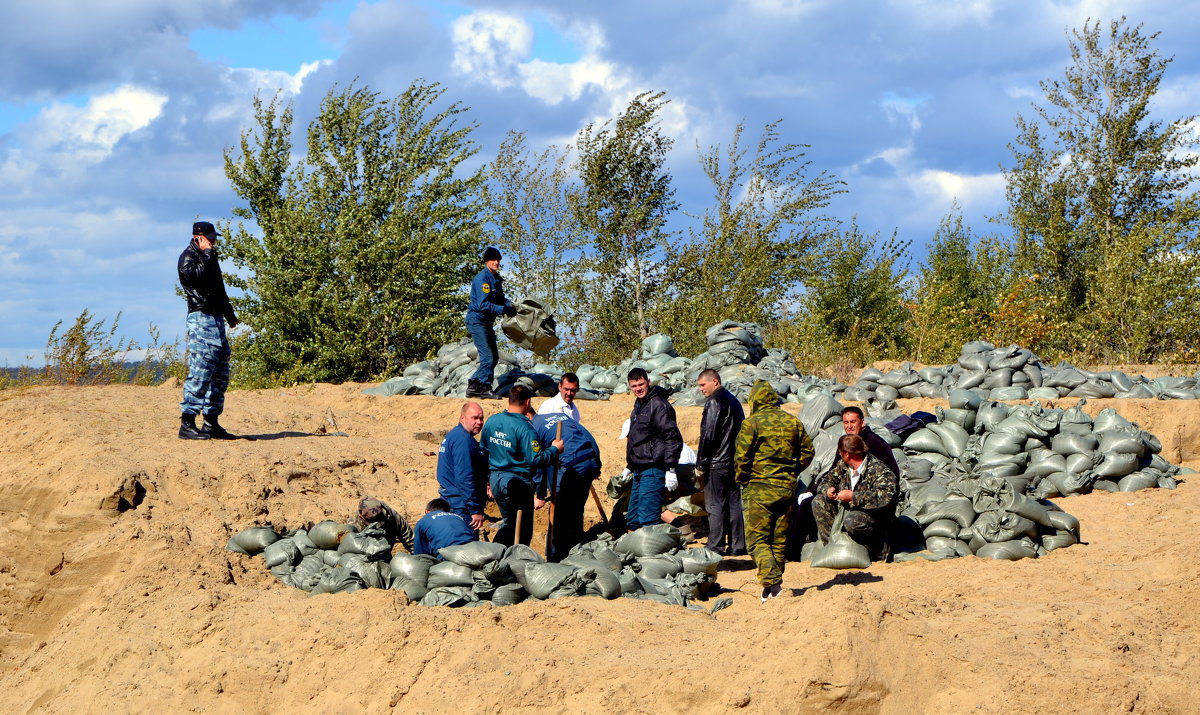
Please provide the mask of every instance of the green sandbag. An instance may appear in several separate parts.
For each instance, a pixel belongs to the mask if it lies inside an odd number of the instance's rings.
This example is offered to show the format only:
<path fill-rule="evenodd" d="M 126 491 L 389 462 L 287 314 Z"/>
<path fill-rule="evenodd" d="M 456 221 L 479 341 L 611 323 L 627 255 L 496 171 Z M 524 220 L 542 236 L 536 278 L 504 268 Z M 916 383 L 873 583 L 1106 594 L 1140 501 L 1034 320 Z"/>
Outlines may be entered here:
<path fill-rule="evenodd" d="M 226 549 L 233 552 L 251 556 L 259 554 L 268 546 L 280 540 L 281 536 L 268 526 L 253 526 L 239 532 L 229 539 Z"/>
<path fill-rule="evenodd" d="M 293 568 L 289 568 L 288 573 L 277 573 L 275 568 L 271 572 L 276 575 L 279 580 L 288 585 L 309 592 L 316 586 L 329 568 L 324 562 L 320 553 L 315 553 L 304 556 L 299 564 Z"/>
<path fill-rule="evenodd" d="M 546 599 L 576 571 L 575 567 L 569 564 L 553 563 L 528 563 L 518 578 L 521 584 L 532 598 Z"/>
<path fill-rule="evenodd" d="M 989 476 L 980 479 L 975 493 L 972 499 L 972 505 L 976 512 L 981 513 L 988 511 L 1004 510 L 1024 517 L 1038 524 L 1049 527 L 1052 523 L 1045 507 L 1023 493 L 1018 493 L 1006 479 Z"/>
<path fill-rule="evenodd" d="M 974 429 L 976 413 L 970 409 L 944 409 L 939 406 L 936 410 L 938 418 L 937 424 L 942 424 L 951 423 L 959 425 L 968 434 L 972 433 Z"/>
<path fill-rule="evenodd" d="M 344 554 L 361 554 L 371 560 L 386 560 L 391 557 L 392 545 L 387 541 L 384 529 L 381 525 L 372 523 L 360 532 L 352 532 L 344 534 L 337 548 L 338 552 Z"/>
<path fill-rule="evenodd" d="M 1140 456 L 1146 452 L 1147 446 L 1142 437 L 1144 431 L 1138 430 L 1113 429 L 1095 434 L 1099 439 L 1098 451 L 1107 454 L 1115 452 L 1132 454 Z"/>
<path fill-rule="evenodd" d="M 419 601 L 421 606 L 436 606 L 461 607 L 478 600 L 468 586 L 444 586 L 430 589 L 426 595 Z"/>
<path fill-rule="evenodd" d="M 975 523 L 971 525 L 975 533 L 986 542 L 995 543 L 1014 540 L 1024 536 L 1032 537 L 1036 536 L 1036 524 L 1031 520 L 1020 515 L 1005 511 L 989 511 L 980 514 Z"/>
<path fill-rule="evenodd" d="M 395 578 L 407 579 L 427 588 L 430 568 L 438 562 L 436 558 L 430 555 L 397 554 L 391 559 L 390 567 Z M 409 595 L 415 600 L 420 597 Z"/>
<path fill-rule="evenodd" d="M 638 557 L 656 556 L 678 548 L 682 545 L 683 537 L 679 529 L 668 524 L 658 524 L 640 528 L 619 538 L 614 545 L 614 551 L 631 554 Z"/>
<path fill-rule="evenodd" d="M 492 603 L 498 606 L 514 605 L 523 601 L 527 598 L 527 593 L 521 585 L 516 583 L 497 586 L 490 599 Z"/>
<path fill-rule="evenodd" d="M 1068 531 L 1059 531 L 1052 535 L 1046 535 L 1042 537 L 1041 542 L 1042 546 L 1047 552 L 1074 545 L 1079 543 L 1078 539 L 1075 535 Z"/>
<path fill-rule="evenodd" d="M 444 561 L 435 564 L 429 568 L 427 585 L 432 590 L 442 587 L 461 586 L 470 587 L 475 583 L 470 568 L 450 561 Z"/>
<path fill-rule="evenodd" d="M 922 506 L 915 519 L 923 528 L 936 521 L 942 519 L 951 519 L 963 527 L 972 525 L 976 519 L 977 515 L 969 499 L 960 499 L 950 498 L 940 502 L 930 502 Z"/>
<path fill-rule="evenodd" d="M 587 581 L 584 574 L 575 569 L 570 575 L 566 578 L 554 589 L 547 596 L 547 600 L 562 598 L 582 596 L 586 595 Z"/>
<path fill-rule="evenodd" d="M 1053 451 L 1061 455 L 1084 454 L 1090 454 L 1095 452 L 1099 445 L 1099 440 L 1096 435 L 1089 433 L 1061 432 L 1052 438 L 1050 447 Z"/>
<path fill-rule="evenodd" d="M 443 559 L 466 567 L 473 570 L 480 569 L 489 562 L 500 560 L 504 555 L 506 549 L 505 545 L 493 542 L 475 541 L 441 548 L 438 553 Z"/>
<path fill-rule="evenodd" d="M 1009 416 L 1009 407 L 1002 403 L 990 400 L 986 400 L 977 407 L 975 433 L 980 434 L 994 432 L 996 427 Z"/>
<path fill-rule="evenodd" d="M 1036 550 L 1028 539 L 1017 539 L 998 542 L 991 542 L 979 548 L 975 553 L 976 557 L 988 559 L 1013 561 L 1037 556 Z"/>
<path fill-rule="evenodd" d="M 689 574 L 703 574 L 715 577 L 723 556 L 715 551 L 702 547 L 681 550 L 678 554 L 683 564 L 683 572 Z"/>
<path fill-rule="evenodd" d="M 831 529 L 828 543 L 812 558 L 811 567 L 837 569 L 868 568 L 871 562 L 867 548 L 863 545 L 858 543 L 842 530 L 846 509 L 840 506 Z"/>
<path fill-rule="evenodd" d="M 1158 479 L 1154 475 L 1139 471 L 1129 474 L 1118 481 L 1119 492 L 1128 492 L 1137 491 L 1143 489 L 1156 487 Z"/>
<path fill-rule="evenodd" d="M 291 538 L 284 538 L 274 542 L 266 547 L 262 553 L 267 567 L 272 568 L 284 564 L 292 567 L 301 561 L 302 554 L 299 548 Z"/>
<path fill-rule="evenodd" d="M 1081 472 L 1068 472 L 1051 474 L 1047 479 L 1052 482 L 1055 490 L 1062 496 L 1069 496 L 1077 494 L 1084 494 L 1090 492 L 1096 479 L 1095 475 L 1089 469 Z"/>
<path fill-rule="evenodd" d="M 324 564 L 328 566 L 336 566 L 342 554 L 334 550 L 322 550 L 318 549 L 315 553 L 322 557 Z"/>
<path fill-rule="evenodd" d="M 326 571 L 310 593 L 314 595 L 340 593 L 349 593 L 365 589 L 366 585 L 360 576 L 349 569 L 336 567 Z"/>
<path fill-rule="evenodd" d="M 1102 410 L 1093 420 L 1093 430 L 1098 433 L 1102 433 L 1113 429 L 1136 430 L 1136 425 L 1119 414 L 1116 409 L 1110 407 Z"/>
<path fill-rule="evenodd" d="M 1025 473 L 1029 477 L 1045 477 L 1055 472 L 1065 471 L 1066 465 L 1065 457 L 1051 450 L 1039 450 L 1035 452 L 1029 452 L 1030 458 Z"/>
<path fill-rule="evenodd" d="M 345 535 L 356 530 L 350 525 L 329 520 L 325 520 L 314 525 L 308 532 L 308 537 L 318 548 L 337 550 L 342 539 Z"/>
<path fill-rule="evenodd" d="M 472 575 L 473 582 L 472 587 L 473 592 L 479 599 L 490 599 L 496 590 L 497 584 L 491 582 L 481 570 L 473 570 Z"/>
<path fill-rule="evenodd" d="M 976 411 L 983 401 L 983 397 L 977 392 L 967 389 L 957 388 L 950 391 L 948 400 L 951 409 L 960 410 Z"/>
<path fill-rule="evenodd" d="M 658 579 L 671 577 L 683 571 L 684 563 L 680 557 L 672 554 L 665 554 L 655 557 L 641 557 L 637 561 L 640 568 L 639 573 L 645 577 Z"/>
<path fill-rule="evenodd" d="M 967 448 L 968 434 L 963 426 L 954 422 L 930 424 L 927 428 L 938 435 L 944 447 L 943 453 L 952 458 L 959 458 Z"/>
<path fill-rule="evenodd" d="M 1129 475 L 1138 470 L 1139 460 L 1138 454 L 1117 452 L 1107 452 L 1100 463 L 1095 467 L 1094 472 L 1099 478 L 1116 479 Z"/>
<path fill-rule="evenodd" d="M 621 587 L 622 595 L 629 596 L 635 596 L 643 592 L 641 584 L 638 578 L 638 573 L 631 568 L 627 566 L 620 571 L 617 575 Z"/>
<path fill-rule="evenodd" d="M 1172 490 L 1177 488 L 1177 480 L 1173 477 L 1168 475 L 1164 475 L 1157 478 L 1157 487 L 1159 488 Z"/>
<path fill-rule="evenodd" d="M 420 601 L 427 594 L 429 590 L 425 584 L 409 578 L 396 576 L 393 579 L 389 590 L 403 591 L 410 601 Z"/>
<path fill-rule="evenodd" d="M 926 427 L 915 431 L 905 439 L 903 446 L 906 451 L 921 453 L 934 453 L 949 456 L 948 450 L 940 435 L 928 427 Z"/>
<path fill-rule="evenodd" d="M 606 568 L 597 561 L 580 556 L 572 557 L 571 565 L 576 567 L 576 572 L 584 582 L 585 586 L 584 595 L 597 596 L 607 599 L 614 599 L 620 597 L 622 592 L 620 581 L 616 573 Z M 567 563 L 566 559 L 562 563 Z"/>
<path fill-rule="evenodd" d="M 952 539 L 956 539 L 961 528 L 959 524 L 953 520 L 949 519 L 939 519 L 926 526 L 923 531 L 923 536 L 927 539 L 931 537 L 940 537 Z"/>
<path fill-rule="evenodd" d="M 952 537 L 936 536 L 931 536 L 926 539 L 925 545 L 927 550 L 936 555 L 945 558 L 959 556 L 957 546 L 958 540 Z"/>
<path fill-rule="evenodd" d="M 983 454 L 990 454 L 1015 455 L 1024 451 L 1027 436 L 1015 433 L 991 432 L 984 435 L 981 445 Z"/>
<path fill-rule="evenodd" d="M 489 579 L 498 584 L 511 582 L 511 579 L 523 583 L 525 569 L 532 564 L 545 563 L 545 560 L 530 547 L 522 544 L 515 544 L 506 548 L 504 557 L 500 561 L 487 564 L 481 569 Z M 509 581 L 503 580 L 506 572 L 512 576 Z"/>
<path fill-rule="evenodd" d="M 610 478 L 606 488 L 606 492 L 609 498 L 615 500 L 619 499 L 622 495 L 627 494 L 630 490 L 634 475 L 631 473 L 620 473 Z"/>

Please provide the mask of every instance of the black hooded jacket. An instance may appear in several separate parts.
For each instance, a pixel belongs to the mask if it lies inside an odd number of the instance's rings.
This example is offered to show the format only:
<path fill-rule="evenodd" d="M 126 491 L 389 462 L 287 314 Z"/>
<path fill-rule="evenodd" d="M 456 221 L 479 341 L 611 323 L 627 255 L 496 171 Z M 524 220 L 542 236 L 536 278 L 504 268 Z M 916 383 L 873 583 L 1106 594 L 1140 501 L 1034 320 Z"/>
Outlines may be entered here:
<path fill-rule="evenodd" d="M 232 328 L 238 321 L 227 296 L 216 250 L 201 251 L 193 238 L 180 256 L 178 262 L 178 274 L 180 283 L 187 299 L 189 313 L 198 311 L 217 317 L 224 317 Z"/>
<path fill-rule="evenodd" d="M 727 469 L 732 469 L 735 452 L 735 441 L 744 418 L 744 410 L 735 396 L 723 387 L 719 387 L 705 402 L 701 423 L 701 429 L 697 455 L 697 466 L 705 471 Z"/>
<path fill-rule="evenodd" d="M 631 414 L 626 453 L 627 467 L 632 471 L 648 468 L 671 470 L 677 467 L 683 444 L 682 437 L 677 425 L 674 408 L 667 400 L 662 389 L 656 386 L 651 388 L 644 398 L 636 400 Z"/>

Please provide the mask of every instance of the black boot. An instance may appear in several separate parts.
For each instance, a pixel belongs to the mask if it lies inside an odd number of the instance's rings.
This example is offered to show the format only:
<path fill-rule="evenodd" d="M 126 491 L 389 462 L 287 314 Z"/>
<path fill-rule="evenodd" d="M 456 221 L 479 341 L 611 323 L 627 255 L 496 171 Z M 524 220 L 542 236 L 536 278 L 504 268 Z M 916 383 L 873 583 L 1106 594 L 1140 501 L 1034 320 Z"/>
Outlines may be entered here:
<path fill-rule="evenodd" d="M 210 435 L 197 429 L 195 422 L 196 415 L 181 413 L 181 423 L 178 434 L 179 439 L 196 440 L 205 440 L 210 439 Z"/>
<path fill-rule="evenodd" d="M 203 427 L 199 431 L 208 438 L 222 440 L 234 440 L 238 438 L 226 430 L 219 424 L 217 415 L 205 415 Z"/>
<path fill-rule="evenodd" d="M 467 398 L 476 398 L 481 396 L 483 392 L 483 387 L 480 381 L 473 379 L 469 379 L 467 384 L 466 395 Z"/>

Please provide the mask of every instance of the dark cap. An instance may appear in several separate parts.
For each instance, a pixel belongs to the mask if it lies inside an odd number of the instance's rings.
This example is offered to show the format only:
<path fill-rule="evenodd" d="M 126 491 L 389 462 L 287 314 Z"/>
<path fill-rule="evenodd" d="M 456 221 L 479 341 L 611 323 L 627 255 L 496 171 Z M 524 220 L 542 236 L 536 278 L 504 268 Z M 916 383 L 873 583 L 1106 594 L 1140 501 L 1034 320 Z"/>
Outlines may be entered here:
<path fill-rule="evenodd" d="M 488 246 L 483 254 L 483 261 L 485 262 L 493 260 L 501 260 L 502 257 L 500 252 L 496 247 Z"/>
<path fill-rule="evenodd" d="M 212 223 L 205 221 L 198 221 L 193 223 L 193 236 L 221 235 L 216 231 L 214 226 Z"/>
<path fill-rule="evenodd" d="M 364 497 L 359 504 L 359 514 L 366 522 L 372 522 L 379 519 L 383 510 L 383 504 L 381 500 L 368 497 Z"/>

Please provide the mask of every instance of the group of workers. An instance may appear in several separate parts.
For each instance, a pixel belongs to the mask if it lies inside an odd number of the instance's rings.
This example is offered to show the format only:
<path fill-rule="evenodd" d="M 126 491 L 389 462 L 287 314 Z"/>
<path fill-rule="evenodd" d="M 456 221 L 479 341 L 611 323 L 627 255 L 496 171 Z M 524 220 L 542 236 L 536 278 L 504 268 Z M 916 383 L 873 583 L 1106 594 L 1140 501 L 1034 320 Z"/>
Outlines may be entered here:
<path fill-rule="evenodd" d="M 447 433 L 440 446 L 437 467 L 439 497 L 430 501 L 413 529 L 392 507 L 370 496 L 360 502 L 356 518 L 360 525 L 380 523 L 390 543 L 402 543 L 411 553 L 436 555 L 440 548 L 476 540 L 485 525 L 484 504 L 494 498 L 502 516 L 492 540 L 507 545 L 532 541 L 534 511 L 552 504 L 552 531 L 545 556 L 557 562 L 583 539 L 583 508 L 602 467 L 599 446 L 583 424 L 575 401 L 580 381 L 574 373 L 563 374 L 556 394 L 532 410 L 530 388 L 518 383 L 508 388 L 506 409 L 484 421 L 484 409 L 473 399 L 500 399 L 491 389 L 498 355 L 494 319 L 517 312 L 504 294 L 499 251 L 489 246 L 483 255 L 484 268 L 473 278 L 465 324 L 478 352 L 479 369 L 470 377 L 458 424 Z M 842 528 L 877 560 L 888 558 L 887 534 L 898 494 L 898 468 L 888 445 L 865 426 L 861 409 L 848 406 L 842 413 L 844 431 L 833 466 L 797 495 L 799 476 L 813 460 L 813 446 L 799 419 L 781 409 L 779 396 L 765 380 L 755 384 L 749 393 L 750 416 L 722 384 L 718 372 L 706 368 L 696 380 L 705 397 L 695 469 L 703 485 L 709 530 L 707 547 L 728 556 L 749 554 L 755 562 L 763 602 L 781 593 L 790 519 L 809 519 L 824 543 L 839 509 L 846 509 Z M 211 222 L 194 222 L 192 239 L 178 261 L 179 279 L 188 303 L 188 377 L 184 384 L 179 438 L 193 440 L 236 438 L 218 423 L 229 375 L 230 345 L 225 331 L 239 323 L 225 291 L 216 248 L 220 236 Z M 632 483 L 625 521 L 631 530 L 662 522 L 664 495 L 679 485 L 676 472 L 684 447 L 673 407 L 643 368 L 631 368 L 626 379 L 635 401 L 627 425 L 626 464 Z"/>

